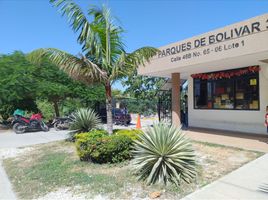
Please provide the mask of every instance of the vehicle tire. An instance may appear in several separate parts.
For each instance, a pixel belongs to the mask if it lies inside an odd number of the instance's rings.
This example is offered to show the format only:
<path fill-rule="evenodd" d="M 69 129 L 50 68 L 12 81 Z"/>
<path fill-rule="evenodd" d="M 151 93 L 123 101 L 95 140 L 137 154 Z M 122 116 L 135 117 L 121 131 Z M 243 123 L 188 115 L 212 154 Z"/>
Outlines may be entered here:
<path fill-rule="evenodd" d="M 19 123 L 15 123 L 13 126 L 13 131 L 17 134 L 21 134 L 25 132 L 26 131 L 26 127 L 23 125 Z"/>
<path fill-rule="evenodd" d="M 41 129 L 46 132 L 50 130 L 49 129 L 47 125 L 43 122 L 41 122 L 40 125 Z"/>
<path fill-rule="evenodd" d="M 61 130 L 60 122 L 61 123 L 62 122 L 57 121 L 59 122 L 55 122 L 54 125 L 55 130 L 57 131 Z"/>

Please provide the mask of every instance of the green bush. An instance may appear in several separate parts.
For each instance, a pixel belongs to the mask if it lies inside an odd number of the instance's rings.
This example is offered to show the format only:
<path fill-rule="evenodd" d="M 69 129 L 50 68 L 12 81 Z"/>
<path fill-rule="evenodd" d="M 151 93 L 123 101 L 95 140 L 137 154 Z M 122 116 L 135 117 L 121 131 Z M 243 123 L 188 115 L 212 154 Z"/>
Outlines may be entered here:
<path fill-rule="evenodd" d="M 143 133 L 141 130 L 136 129 L 126 130 L 128 129 L 123 129 L 121 130 L 117 130 L 113 132 L 117 135 L 129 136 L 127 137 L 129 137 L 133 140 L 135 140 L 139 138 L 139 135 Z"/>
<path fill-rule="evenodd" d="M 89 157 L 88 156 L 88 141 L 98 139 L 96 138 L 101 138 L 105 136 L 108 136 L 108 132 L 104 130 L 92 130 L 92 131 L 84 133 L 80 133 L 75 136 L 77 152 L 78 152 L 78 156 L 79 156 L 81 160 L 88 160 L 91 158 Z"/>
<path fill-rule="evenodd" d="M 54 108 L 52 104 L 53 103 L 51 103 L 46 100 L 36 100 L 36 103 L 39 110 L 40 110 L 45 121 L 49 121 L 49 120 L 53 119 L 54 115 L 55 115 L 54 112 Z"/>
<path fill-rule="evenodd" d="M 73 112 L 74 112 L 78 109 L 86 106 L 84 105 L 83 105 L 80 99 L 71 98 L 67 98 L 63 100 L 61 104 L 60 109 L 61 115 L 68 115 Z"/>
<path fill-rule="evenodd" d="M 115 163 L 130 159 L 131 155 L 130 151 L 131 149 L 132 141 L 130 137 L 121 135 L 110 135 L 112 136 L 107 135 L 107 132 L 96 132 L 91 132 L 79 134 L 76 137 L 76 148 L 81 161 L 91 161 L 97 163 Z"/>
<path fill-rule="evenodd" d="M 192 146 L 190 141 L 182 134 L 180 129 L 172 125 L 172 126 L 163 123 L 159 123 L 148 129 L 143 132 L 145 133 L 140 135 L 140 140 L 135 140 L 134 151 L 133 149 L 134 158 L 133 163 L 136 173 L 139 177 L 139 179 L 146 179 L 147 184 L 153 184 L 157 182 L 161 182 L 165 184 L 169 182 L 175 183 L 177 186 L 183 181 L 188 183 L 193 180 L 196 175 L 196 168 L 195 153 Z"/>
<path fill-rule="evenodd" d="M 84 133 L 80 133 L 75 136 L 76 139 L 85 140 L 97 138 L 101 138 L 102 137 L 107 136 L 109 135 L 107 131 L 105 130 L 92 130 L 92 131 Z"/>

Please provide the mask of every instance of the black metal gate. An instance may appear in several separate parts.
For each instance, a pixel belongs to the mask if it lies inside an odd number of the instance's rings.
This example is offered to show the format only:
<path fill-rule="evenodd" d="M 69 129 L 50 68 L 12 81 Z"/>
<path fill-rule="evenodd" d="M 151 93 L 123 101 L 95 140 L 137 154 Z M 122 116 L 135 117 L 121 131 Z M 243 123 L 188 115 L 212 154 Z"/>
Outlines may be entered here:
<path fill-rule="evenodd" d="M 171 122 L 171 90 L 163 90 L 158 92 L 158 113 L 159 121 L 163 121 L 164 120 L 170 122 Z"/>

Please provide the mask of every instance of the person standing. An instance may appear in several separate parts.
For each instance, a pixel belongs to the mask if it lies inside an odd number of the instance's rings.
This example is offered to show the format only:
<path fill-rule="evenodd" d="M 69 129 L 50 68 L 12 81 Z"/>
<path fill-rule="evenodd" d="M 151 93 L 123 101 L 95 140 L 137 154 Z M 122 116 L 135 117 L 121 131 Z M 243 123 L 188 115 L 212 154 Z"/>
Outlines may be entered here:
<path fill-rule="evenodd" d="M 128 111 L 126 107 L 124 107 L 123 110 L 123 116 L 124 122 L 124 126 L 127 126 L 127 117 Z"/>
<path fill-rule="evenodd" d="M 185 105 L 184 110 L 185 114 L 184 112 L 184 122 L 186 130 L 188 127 L 188 97 L 185 93 L 184 97 L 184 101 Z"/>
<path fill-rule="evenodd" d="M 267 134 L 268 132 L 268 106 L 266 106 L 266 110 L 265 119 L 265 125 L 267 129 Z"/>

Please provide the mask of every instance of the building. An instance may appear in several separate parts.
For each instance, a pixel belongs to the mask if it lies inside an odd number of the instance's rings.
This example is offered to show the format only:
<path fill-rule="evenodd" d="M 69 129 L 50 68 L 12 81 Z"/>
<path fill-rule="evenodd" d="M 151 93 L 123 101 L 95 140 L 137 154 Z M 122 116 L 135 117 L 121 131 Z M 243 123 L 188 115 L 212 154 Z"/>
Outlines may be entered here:
<path fill-rule="evenodd" d="M 170 44 L 159 48 L 160 52 L 144 67 L 139 67 L 138 72 L 141 75 L 163 77 L 171 78 L 172 92 L 172 122 L 177 125 L 180 124 L 180 83 L 184 80 L 188 80 L 188 116 L 189 126 L 253 133 L 266 134 L 266 128 L 264 125 L 265 110 L 268 105 L 268 13 L 197 36 L 181 41 Z"/>

